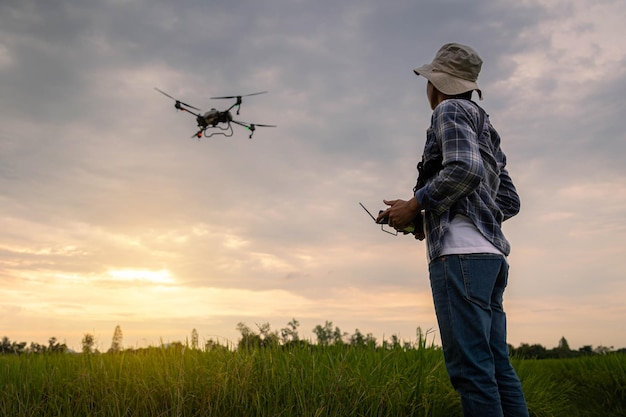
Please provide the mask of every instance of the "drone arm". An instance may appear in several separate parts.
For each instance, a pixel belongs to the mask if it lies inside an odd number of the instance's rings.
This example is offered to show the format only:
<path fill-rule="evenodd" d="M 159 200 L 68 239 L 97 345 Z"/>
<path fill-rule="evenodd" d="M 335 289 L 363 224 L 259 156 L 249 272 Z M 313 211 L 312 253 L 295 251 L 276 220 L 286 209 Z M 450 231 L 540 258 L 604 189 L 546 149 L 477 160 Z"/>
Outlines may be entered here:
<path fill-rule="evenodd" d="M 240 122 L 235 120 L 231 120 L 231 123 L 234 123 L 241 126 L 248 128 L 250 128 L 250 125 L 243 122 Z"/>
<path fill-rule="evenodd" d="M 239 125 L 244 127 L 250 131 L 249 140 L 250 138 L 251 140 L 255 130 L 255 125 L 253 124 L 248 124 L 234 120 L 231 121 L 231 122 Z"/>
<path fill-rule="evenodd" d="M 237 96 L 239 97 L 236 97 L 236 102 L 232 105 L 230 106 L 226 112 L 228 112 L 234 108 L 237 107 L 237 109 L 236 114 L 239 115 L 242 102 L 241 96 Z"/>
<path fill-rule="evenodd" d="M 182 111 L 186 111 L 197 117 L 198 117 L 198 114 L 197 114 L 188 109 L 190 108 L 199 111 L 200 111 L 200 109 L 196 107 L 190 105 L 179 100 L 165 92 L 155 87 L 155 90 L 173 100 L 176 102 L 175 107 L 177 109 Z"/>
<path fill-rule="evenodd" d="M 200 115 L 192 111 L 187 108 L 183 108 L 182 106 L 187 106 L 183 103 L 181 103 L 181 107 L 179 109 L 182 111 L 187 112 L 196 117 L 196 119 Z"/>

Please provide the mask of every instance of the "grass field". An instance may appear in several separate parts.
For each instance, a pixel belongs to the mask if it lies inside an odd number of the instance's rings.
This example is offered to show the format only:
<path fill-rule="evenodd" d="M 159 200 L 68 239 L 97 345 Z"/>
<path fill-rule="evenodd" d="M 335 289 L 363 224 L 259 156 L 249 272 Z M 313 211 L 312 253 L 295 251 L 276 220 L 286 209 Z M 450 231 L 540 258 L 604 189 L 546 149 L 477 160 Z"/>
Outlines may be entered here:
<path fill-rule="evenodd" d="M 320 346 L 315 345 L 232 350 L 221 348 L 205 351 L 183 347 L 150 349 L 109 354 L 46 354 L 0 355 L 0 416 L 12 417 L 83 416 L 151 416 L 220 416 L 419 416 L 448 417 L 461 416 L 459 400 L 448 381 L 441 350 L 434 347 L 380 349 L 342 345 Z M 514 364 L 522 380 L 532 417 L 626 417 L 626 354 L 609 354 L 570 359 L 540 360 L 515 360 Z"/>

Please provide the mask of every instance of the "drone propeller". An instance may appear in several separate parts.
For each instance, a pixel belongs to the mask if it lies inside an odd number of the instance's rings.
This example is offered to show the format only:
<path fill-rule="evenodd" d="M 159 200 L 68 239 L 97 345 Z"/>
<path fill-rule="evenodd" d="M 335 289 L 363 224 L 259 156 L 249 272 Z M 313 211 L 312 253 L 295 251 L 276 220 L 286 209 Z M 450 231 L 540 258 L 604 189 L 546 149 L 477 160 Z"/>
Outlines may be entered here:
<path fill-rule="evenodd" d="M 211 97 L 211 99 L 238 99 L 238 100 L 244 97 L 252 96 L 261 94 L 268 93 L 268 91 L 263 91 L 261 92 L 254 93 L 243 95 L 229 96 Z"/>
<path fill-rule="evenodd" d="M 192 109 L 194 109 L 199 111 L 202 110 L 198 108 L 183 102 L 175 98 L 161 90 L 155 87 L 155 90 L 168 97 L 172 99 L 176 102 L 175 107 L 180 110 L 184 111 L 187 110 L 180 106 L 182 105 L 181 104 Z"/>
<path fill-rule="evenodd" d="M 255 127 L 278 127 L 275 125 L 257 124 L 250 124 L 249 128 L 252 130 L 254 130 Z"/>
<path fill-rule="evenodd" d="M 237 107 L 237 111 L 236 114 L 239 115 L 240 111 L 240 107 L 242 103 L 242 97 L 246 97 L 251 96 L 267 93 L 267 91 L 264 91 L 260 92 L 243 95 L 233 96 L 229 96 L 211 97 L 211 99 L 236 99 L 236 101 L 227 111 L 231 110 L 235 107 Z"/>

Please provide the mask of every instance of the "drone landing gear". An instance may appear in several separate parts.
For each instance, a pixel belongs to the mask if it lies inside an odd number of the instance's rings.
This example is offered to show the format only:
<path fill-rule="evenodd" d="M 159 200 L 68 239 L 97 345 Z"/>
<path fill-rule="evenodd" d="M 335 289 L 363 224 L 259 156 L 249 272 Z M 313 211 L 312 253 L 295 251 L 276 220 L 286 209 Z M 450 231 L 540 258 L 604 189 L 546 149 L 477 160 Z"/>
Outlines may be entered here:
<path fill-rule="evenodd" d="M 230 123 L 226 127 L 216 126 L 208 126 L 203 128 L 196 133 L 196 134 L 191 137 L 199 139 L 204 135 L 204 137 L 209 138 L 216 135 L 222 135 L 226 137 L 230 137 L 233 136 L 233 129 Z"/>

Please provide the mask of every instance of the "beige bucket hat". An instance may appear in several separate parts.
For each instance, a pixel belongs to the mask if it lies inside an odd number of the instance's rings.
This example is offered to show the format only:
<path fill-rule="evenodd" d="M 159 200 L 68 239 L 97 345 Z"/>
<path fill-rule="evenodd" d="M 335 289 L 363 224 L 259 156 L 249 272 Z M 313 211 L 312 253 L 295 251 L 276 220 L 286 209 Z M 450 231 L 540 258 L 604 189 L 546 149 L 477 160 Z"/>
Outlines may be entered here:
<path fill-rule="evenodd" d="M 482 92 L 477 83 L 477 79 L 480 72 L 483 61 L 475 50 L 468 46 L 456 43 L 448 43 L 441 47 L 430 64 L 426 64 L 414 69 L 415 73 L 424 77 L 430 81 L 438 90 L 447 95 L 456 95 L 475 90 L 477 91 L 480 99 L 482 100 Z"/>

